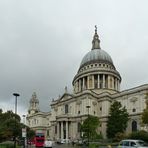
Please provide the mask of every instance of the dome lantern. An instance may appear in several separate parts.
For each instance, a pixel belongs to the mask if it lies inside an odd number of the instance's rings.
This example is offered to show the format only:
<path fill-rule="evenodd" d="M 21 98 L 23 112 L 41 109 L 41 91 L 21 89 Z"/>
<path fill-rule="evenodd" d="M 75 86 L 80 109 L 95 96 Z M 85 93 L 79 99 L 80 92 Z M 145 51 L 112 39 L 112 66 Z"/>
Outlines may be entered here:
<path fill-rule="evenodd" d="M 92 42 L 92 50 L 97 49 L 101 49 L 100 46 L 100 42 L 99 37 L 97 33 L 97 26 L 95 26 L 95 32 Z"/>

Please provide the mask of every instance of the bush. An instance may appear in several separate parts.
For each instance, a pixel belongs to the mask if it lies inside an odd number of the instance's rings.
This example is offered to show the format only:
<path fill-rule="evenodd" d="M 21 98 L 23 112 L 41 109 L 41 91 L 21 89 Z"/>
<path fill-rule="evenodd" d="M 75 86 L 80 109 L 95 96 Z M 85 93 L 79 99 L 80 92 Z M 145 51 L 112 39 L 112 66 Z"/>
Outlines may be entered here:
<path fill-rule="evenodd" d="M 0 144 L 0 148 L 14 148 L 14 145 L 12 144 Z"/>
<path fill-rule="evenodd" d="M 126 137 L 125 133 L 118 133 L 114 136 L 116 137 L 112 140 L 117 142 L 121 141 L 121 140 L 126 138 L 127 136 Z"/>
<path fill-rule="evenodd" d="M 130 134 L 129 133 L 128 139 L 140 139 L 145 141 L 148 142 L 148 132 L 144 131 L 136 131 L 138 132 L 134 132 Z"/>
<path fill-rule="evenodd" d="M 98 148 L 99 146 L 99 144 L 94 143 L 90 143 L 89 146 L 89 148 Z"/>

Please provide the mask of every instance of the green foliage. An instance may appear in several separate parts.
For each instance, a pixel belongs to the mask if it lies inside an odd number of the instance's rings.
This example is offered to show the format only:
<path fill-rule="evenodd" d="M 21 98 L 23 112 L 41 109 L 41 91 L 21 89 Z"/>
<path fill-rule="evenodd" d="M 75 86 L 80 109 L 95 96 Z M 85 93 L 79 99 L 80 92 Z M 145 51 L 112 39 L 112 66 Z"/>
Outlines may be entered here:
<path fill-rule="evenodd" d="M 107 124 L 107 137 L 112 139 L 116 137 L 114 136 L 118 133 L 123 133 L 125 130 L 127 126 L 128 118 L 129 116 L 125 107 L 122 107 L 121 103 L 117 101 L 113 102 L 113 103 L 110 108 L 109 116 Z"/>
<path fill-rule="evenodd" d="M 140 139 L 146 141 L 144 142 L 148 142 L 148 132 L 144 131 L 138 131 L 136 132 L 131 132 L 133 133 L 129 134 L 128 139 Z"/>
<path fill-rule="evenodd" d="M 12 139 L 14 137 L 21 137 L 22 135 L 22 128 L 26 127 L 26 125 L 25 125 L 21 123 L 20 124 L 21 119 L 19 115 L 14 114 L 12 111 L 8 111 L 3 113 L 2 109 L 0 109 L 0 142 L 3 141 Z M 28 127 L 28 131 L 30 130 Z"/>
<path fill-rule="evenodd" d="M 0 138 L 1 140 L 5 140 L 10 139 L 15 136 L 21 136 L 21 125 L 20 120 L 21 120 L 19 115 L 14 114 L 12 111 L 8 111 L 4 113 L 1 112 L 0 117 Z"/>
<path fill-rule="evenodd" d="M 83 132 L 83 138 L 86 139 L 87 138 L 88 140 L 88 138 L 92 141 L 93 141 L 98 138 L 99 138 L 99 136 L 97 132 L 97 129 L 99 125 L 99 119 L 97 117 L 93 116 L 91 116 L 89 115 L 87 119 L 84 120 L 83 125 L 81 125 L 81 132 Z"/>
<path fill-rule="evenodd" d="M 31 128 L 27 127 L 27 137 L 28 139 L 32 139 L 35 135 L 35 131 L 30 129 Z"/>
<path fill-rule="evenodd" d="M 0 114 L 2 114 L 3 110 L 1 108 L 0 110 Z"/>
<path fill-rule="evenodd" d="M 114 138 L 114 141 L 118 142 L 121 141 L 121 140 L 126 138 L 126 134 L 124 133 L 117 133 Z"/>
<path fill-rule="evenodd" d="M 95 143 L 90 143 L 89 146 L 89 148 L 98 148 L 99 146 L 99 144 Z"/>
<path fill-rule="evenodd" d="M 142 120 L 144 124 L 148 125 L 148 93 L 147 93 L 145 98 L 146 100 L 145 104 L 146 102 L 146 108 L 144 110 L 142 114 Z"/>
<path fill-rule="evenodd" d="M 0 144 L 0 148 L 14 148 L 14 144 Z"/>

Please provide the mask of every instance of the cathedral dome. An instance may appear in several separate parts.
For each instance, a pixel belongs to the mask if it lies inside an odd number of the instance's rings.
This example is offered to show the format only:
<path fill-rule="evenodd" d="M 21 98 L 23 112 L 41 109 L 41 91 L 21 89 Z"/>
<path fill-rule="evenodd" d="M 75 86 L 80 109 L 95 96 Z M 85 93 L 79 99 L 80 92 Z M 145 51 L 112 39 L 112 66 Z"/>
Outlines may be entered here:
<path fill-rule="evenodd" d="M 97 33 L 97 29 L 96 27 L 95 32 L 92 42 L 92 47 L 91 51 L 88 52 L 83 58 L 81 62 L 80 67 L 81 68 L 84 66 L 91 64 L 98 63 L 103 63 L 112 65 L 114 68 L 114 66 L 111 56 L 106 52 L 100 48 L 100 42 L 99 37 Z"/>
<path fill-rule="evenodd" d="M 74 92 L 76 93 L 80 93 L 83 91 L 88 90 L 92 90 L 96 93 L 100 93 L 104 92 L 115 93 L 120 90 L 121 77 L 119 73 L 116 69 L 113 63 L 113 61 L 110 55 L 106 52 L 100 48 L 100 42 L 99 37 L 97 33 L 97 27 L 95 27 L 95 33 L 93 37 L 92 44 L 92 48 L 83 58 L 80 64 L 78 71 L 73 80 Z"/>
<path fill-rule="evenodd" d="M 102 63 L 100 62 L 107 63 L 113 65 L 113 62 L 109 54 L 103 50 L 99 49 L 94 49 L 90 51 L 84 56 L 84 57 L 81 62 L 80 67 L 83 67 L 85 65 L 95 63 Z"/>

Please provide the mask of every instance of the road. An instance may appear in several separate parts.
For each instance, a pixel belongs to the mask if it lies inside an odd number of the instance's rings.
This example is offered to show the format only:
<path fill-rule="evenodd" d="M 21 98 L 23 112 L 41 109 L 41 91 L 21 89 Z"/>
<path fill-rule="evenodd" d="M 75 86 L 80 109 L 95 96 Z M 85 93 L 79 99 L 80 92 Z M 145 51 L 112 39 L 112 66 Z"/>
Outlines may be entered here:
<path fill-rule="evenodd" d="M 78 146 L 74 145 L 74 146 L 71 144 L 57 144 L 52 148 L 89 148 L 86 146 Z M 107 148 L 107 146 L 99 146 L 99 148 Z M 29 147 L 25 147 L 28 148 L 36 148 L 33 146 L 27 146 Z M 114 148 L 116 147 L 111 147 Z"/>
<path fill-rule="evenodd" d="M 86 148 L 88 147 L 79 146 L 75 146 L 77 145 L 73 146 L 71 145 L 73 144 L 57 144 L 52 148 Z M 25 148 L 35 148 L 35 146 L 33 146 L 27 145 L 29 146 Z M 22 148 L 23 148 L 23 147 L 22 146 Z"/>

